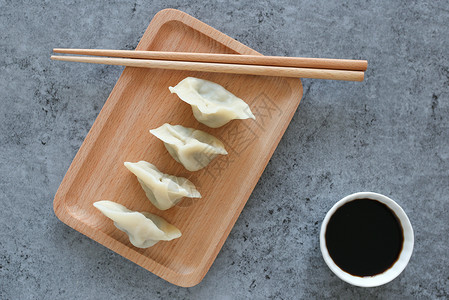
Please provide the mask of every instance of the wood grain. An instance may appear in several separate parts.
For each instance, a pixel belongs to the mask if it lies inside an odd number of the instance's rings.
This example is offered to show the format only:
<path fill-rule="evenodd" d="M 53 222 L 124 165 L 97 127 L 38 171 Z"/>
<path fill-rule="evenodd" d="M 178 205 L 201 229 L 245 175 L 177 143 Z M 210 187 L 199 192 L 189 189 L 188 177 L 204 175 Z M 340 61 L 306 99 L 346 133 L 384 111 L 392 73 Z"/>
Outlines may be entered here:
<path fill-rule="evenodd" d="M 250 195 L 295 112 L 302 96 L 301 80 L 273 77 L 149 69 L 126 67 L 79 150 L 60 186 L 54 200 L 54 212 L 63 222 L 105 246 L 172 283 L 186 287 L 198 284 L 208 271 Z M 154 17 L 136 50 L 172 51 L 243 54 L 254 55 L 258 53 L 203 23 L 180 11 L 169 9 L 160 12 Z M 218 129 L 211 129 L 197 122 L 192 114 L 191 108 L 169 92 L 168 86 L 173 86 L 188 75 L 217 82 L 236 95 L 248 102 L 257 120 L 235 120 Z M 189 172 L 171 158 L 161 142 L 147 131 L 166 122 L 201 129 L 221 139 L 225 144 L 229 155 L 217 158 L 206 168 L 197 172 Z M 157 214 L 176 226 L 183 232 L 182 238 L 169 242 L 161 242 L 149 249 L 139 249 L 131 245 L 126 234 L 116 229 L 113 223 L 92 206 L 93 202 L 104 199 L 118 202 L 133 210 L 146 211 Z M 204 197 L 197 200 L 185 199 L 173 208 L 166 211 L 159 211 L 149 202 L 135 177 L 123 165 L 124 160 L 133 162 L 145 160 L 156 165 L 161 171 L 191 179 Z"/>

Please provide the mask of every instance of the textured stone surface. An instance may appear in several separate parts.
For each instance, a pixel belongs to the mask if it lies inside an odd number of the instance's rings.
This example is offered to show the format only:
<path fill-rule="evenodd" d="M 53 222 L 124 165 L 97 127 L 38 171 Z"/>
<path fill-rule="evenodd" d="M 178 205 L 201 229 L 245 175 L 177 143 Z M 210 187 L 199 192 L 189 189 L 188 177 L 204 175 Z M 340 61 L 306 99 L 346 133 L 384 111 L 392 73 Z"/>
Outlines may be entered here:
<path fill-rule="evenodd" d="M 449 293 L 449 56 L 449 5 L 447 1 L 300 1 L 240 2 L 166 1 L 0 1 L 0 217 L 0 299 L 192 298 L 196 299 L 267 298 L 449 298 Z M 167 7 L 179 8 L 264 54 L 278 55 L 369 59 L 369 69 L 363 83 L 304 80 L 304 97 L 287 131 L 212 268 L 200 285 L 187 289 L 173 286 L 61 223 L 51 210 L 53 197 L 68 167 L 121 72 L 121 67 L 55 62 L 49 60 L 51 48 L 59 47 L 134 49 L 155 12 Z M 409 215 L 416 234 L 415 251 L 407 268 L 396 280 L 382 287 L 366 289 L 351 286 L 341 281 L 327 268 L 320 254 L 318 234 L 322 219 L 332 204 L 349 193 L 366 190 L 379 192 L 394 198 Z"/>

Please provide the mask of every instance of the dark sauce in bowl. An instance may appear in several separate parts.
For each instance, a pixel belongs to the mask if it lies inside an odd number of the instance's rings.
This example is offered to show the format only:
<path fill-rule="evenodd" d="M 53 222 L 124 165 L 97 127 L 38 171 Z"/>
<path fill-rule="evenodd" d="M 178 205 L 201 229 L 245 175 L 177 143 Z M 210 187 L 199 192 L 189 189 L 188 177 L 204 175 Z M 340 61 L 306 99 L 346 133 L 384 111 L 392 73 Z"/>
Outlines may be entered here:
<path fill-rule="evenodd" d="M 330 256 L 335 263 L 344 271 L 355 276 L 372 276 L 383 273 L 391 267 L 398 259 L 403 246 L 404 237 L 402 228 L 398 219 L 392 210 L 382 203 L 378 201 L 370 199 L 356 199 L 345 204 L 338 208 L 331 217 L 326 227 L 325 236 L 326 246 Z"/>

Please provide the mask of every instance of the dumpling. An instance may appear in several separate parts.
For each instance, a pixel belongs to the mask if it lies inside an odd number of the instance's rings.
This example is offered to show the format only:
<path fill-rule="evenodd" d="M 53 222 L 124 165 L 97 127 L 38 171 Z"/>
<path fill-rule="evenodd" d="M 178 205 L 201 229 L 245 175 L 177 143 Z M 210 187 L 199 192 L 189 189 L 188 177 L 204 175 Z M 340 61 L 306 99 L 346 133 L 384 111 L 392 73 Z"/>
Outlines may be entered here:
<path fill-rule="evenodd" d="M 227 153 L 222 142 L 213 136 L 205 132 L 191 128 L 187 128 L 180 125 L 171 125 L 167 123 L 156 129 L 150 130 L 151 133 L 164 142 L 165 147 L 173 158 L 184 166 L 188 171 L 196 171 L 205 167 L 219 154 L 226 155 Z"/>
<path fill-rule="evenodd" d="M 128 234 L 130 242 L 135 246 L 141 248 L 147 248 L 153 246 L 159 241 L 169 241 L 180 237 L 181 233 L 179 229 L 172 225 L 162 218 L 153 214 L 146 212 L 137 212 L 129 210 L 124 206 L 111 201 L 104 200 L 93 203 L 93 205 L 103 213 L 107 217 L 114 221 L 114 225 L 120 230 Z"/>
<path fill-rule="evenodd" d="M 212 128 L 217 128 L 222 126 L 234 119 L 246 119 L 250 118 L 255 119 L 255 117 L 249 108 L 248 104 L 228 91 L 220 85 L 209 81 L 192 77 L 187 77 L 174 87 L 169 87 L 170 93 L 176 93 L 180 99 L 192 106 L 194 117 L 200 122 Z"/>
<path fill-rule="evenodd" d="M 145 192 L 147 197 L 152 203 L 156 207 L 161 210 L 166 210 L 177 204 L 183 197 L 196 198 L 201 198 L 200 194 L 196 189 L 194 184 L 186 178 L 165 174 L 159 171 L 153 164 L 144 161 L 140 161 L 136 163 L 126 162 L 124 164 L 129 171 L 136 175 L 138 180 Z"/>

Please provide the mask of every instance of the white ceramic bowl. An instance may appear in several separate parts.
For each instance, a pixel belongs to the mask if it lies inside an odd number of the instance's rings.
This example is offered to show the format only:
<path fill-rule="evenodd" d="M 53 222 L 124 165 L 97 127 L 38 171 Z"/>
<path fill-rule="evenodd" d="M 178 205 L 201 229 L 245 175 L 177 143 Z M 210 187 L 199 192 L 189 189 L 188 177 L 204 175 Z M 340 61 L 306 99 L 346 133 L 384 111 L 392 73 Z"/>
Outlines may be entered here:
<path fill-rule="evenodd" d="M 321 227 L 320 238 L 320 246 L 323 257 L 326 263 L 333 272 L 341 279 L 353 285 L 363 287 L 373 287 L 385 284 L 391 281 L 399 275 L 405 268 L 409 261 L 412 254 L 414 243 L 414 233 L 410 222 L 407 216 L 401 207 L 393 200 L 381 194 L 369 192 L 359 192 L 345 197 L 336 203 L 328 212 L 325 217 Z M 362 277 L 352 275 L 344 271 L 338 266 L 335 263 L 330 256 L 326 246 L 325 234 L 328 223 L 332 215 L 343 205 L 351 201 L 364 198 L 369 199 L 376 200 L 388 206 L 394 213 L 397 217 L 403 230 L 404 240 L 402 250 L 398 259 L 388 270 L 378 275 Z"/>

